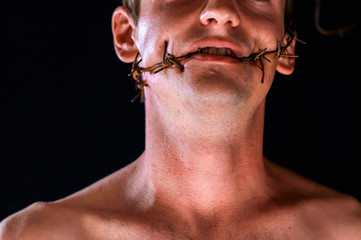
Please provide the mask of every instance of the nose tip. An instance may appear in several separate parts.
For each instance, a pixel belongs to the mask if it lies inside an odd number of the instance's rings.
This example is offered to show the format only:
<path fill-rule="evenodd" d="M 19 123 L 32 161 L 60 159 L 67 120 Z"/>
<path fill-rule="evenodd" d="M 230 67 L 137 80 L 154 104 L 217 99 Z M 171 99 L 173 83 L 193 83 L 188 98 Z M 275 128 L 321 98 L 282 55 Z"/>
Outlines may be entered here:
<path fill-rule="evenodd" d="M 230 6 L 229 1 L 222 1 L 217 0 L 213 1 L 209 1 L 207 5 L 202 12 L 200 18 L 201 23 L 204 25 L 218 24 L 223 25 L 228 25 L 232 27 L 237 27 L 240 23 L 240 19 L 238 14 L 236 11 L 234 6 Z"/>

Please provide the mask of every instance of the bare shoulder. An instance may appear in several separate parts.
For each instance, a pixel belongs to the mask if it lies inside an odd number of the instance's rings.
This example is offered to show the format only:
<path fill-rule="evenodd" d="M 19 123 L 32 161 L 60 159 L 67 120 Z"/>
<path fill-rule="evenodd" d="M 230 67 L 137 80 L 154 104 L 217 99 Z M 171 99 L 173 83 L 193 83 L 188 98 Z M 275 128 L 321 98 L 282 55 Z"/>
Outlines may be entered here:
<path fill-rule="evenodd" d="M 125 200 L 126 179 L 133 167 L 129 166 L 116 172 L 73 194 L 57 201 L 53 202 L 37 202 L 22 210 L 4 219 L 0 224 L 0 240 L 38 240 L 47 239 L 58 240 L 93 239 L 96 231 L 106 233 L 109 226 L 117 228 L 121 225 L 121 220 L 124 216 L 125 209 L 129 209 Z M 110 237 L 106 239 L 114 239 Z"/>
<path fill-rule="evenodd" d="M 276 182 L 278 182 L 283 196 L 288 196 L 292 205 L 298 207 L 298 212 L 308 227 L 319 233 L 322 238 L 329 239 L 338 239 L 361 240 L 361 203 L 356 198 L 339 192 L 315 182 L 276 164 L 270 163 L 271 170 Z"/>
<path fill-rule="evenodd" d="M 51 239 L 59 239 L 55 236 L 57 236 L 61 229 L 65 228 L 66 221 L 62 223 L 58 221 L 59 217 L 61 211 L 58 211 L 49 205 L 49 203 L 37 202 L 22 210 L 14 214 L 3 220 L 0 224 L 0 240 L 26 240 L 45 239 L 51 237 Z M 63 236 L 67 233 L 62 233 Z"/>
<path fill-rule="evenodd" d="M 330 239 L 338 239 L 361 240 L 361 206 L 360 202 L 356 199 L 347 195 L 341 194 L 327 200 L 317 202 L 312 202 L 308 207 L 308 212 L 315 215 L 314 224 L 319 226 L 320 230 L 324 232 Z"/>

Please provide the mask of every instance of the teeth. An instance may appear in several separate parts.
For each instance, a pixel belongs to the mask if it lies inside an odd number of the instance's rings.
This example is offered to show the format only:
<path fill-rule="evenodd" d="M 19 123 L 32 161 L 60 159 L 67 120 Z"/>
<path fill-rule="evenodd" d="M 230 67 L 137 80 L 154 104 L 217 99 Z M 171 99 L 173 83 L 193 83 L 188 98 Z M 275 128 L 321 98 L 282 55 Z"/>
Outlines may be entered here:
<path fill-rule="evenodd" d="M 223 48 L 219 48 L 221 49 L 218 49 L 218 54 L 221 55 L 227 55 L 227 49 Z"/>
<path fill-rule="evenodd" d="M 229 56 L 233 56 L 232 57 L 234 56 L 233 52 L 229 49 L 227 49 L 227 53 L 225 53 Z"/>
<path fill-rule="evenodd" d="M 228 48 L 220 48 L 210 47 L 206 47 L 208 48 L 201 49 L 201 53 L 213 54 L 227 56 L 234 56 L 233 52 Z"/>
<path fill-rule="evenodd" d="M 216 48 L 209 48 L 208 53 L 211 54 L 218 54 L 218 49 Z"/>

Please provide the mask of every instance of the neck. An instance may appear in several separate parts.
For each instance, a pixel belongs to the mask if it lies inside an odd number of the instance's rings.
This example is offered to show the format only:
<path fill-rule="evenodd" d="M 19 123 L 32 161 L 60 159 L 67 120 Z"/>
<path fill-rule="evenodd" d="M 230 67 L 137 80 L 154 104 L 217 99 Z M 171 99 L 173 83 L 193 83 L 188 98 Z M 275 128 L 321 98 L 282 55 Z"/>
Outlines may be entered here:
<path fill-rule="evenodd" d="M 153 186 L 159 198 L 172 203 L 180 208 L 182 212 L 197 212 L 205 215 L 237 206 L 249 206 L 249 202 L 254 200 L 258 196 L 262 198 L 261 193 L 265 192 L 267 176 L 263 158 L 263 130 L 265 101 L 251 114 L 243 115 L 239 112 L 221 108 L 211 111 L 205 108 L 204 113 L 193 114 L 189 111 L 175 107 L 165 109 L 164 105 L 160 106 L 149 100 L 146 105 L 146 150 L 141 160 L 148 166 L 147 173 L 151 177 Z"/>

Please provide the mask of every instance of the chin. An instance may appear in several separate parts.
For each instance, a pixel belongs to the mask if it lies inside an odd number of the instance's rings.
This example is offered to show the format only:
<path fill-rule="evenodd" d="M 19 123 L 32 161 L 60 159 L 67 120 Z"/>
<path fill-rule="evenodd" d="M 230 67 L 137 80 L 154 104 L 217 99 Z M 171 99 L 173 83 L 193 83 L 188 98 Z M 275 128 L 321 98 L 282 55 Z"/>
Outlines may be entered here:
<path fill-rule="evenodd" d="M 224 72 L 219 72 L 215 70 L 210 70 L 212 71 L 194 73 L 185 76 L 186 78 L 184 84 L 185 84 L 186 100 L 194 103 L 197 102 L 206 106 L 219 106 L 238 105 L 242 103 L 247 101 L 251 94 L 251 85 L 247 79 L 248 76 L 245 78 L 243 73 L 243 77 L 233 77 L 229 75 L 225 75 Z"/>

